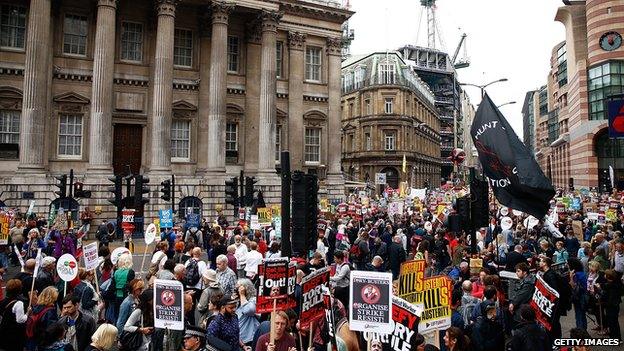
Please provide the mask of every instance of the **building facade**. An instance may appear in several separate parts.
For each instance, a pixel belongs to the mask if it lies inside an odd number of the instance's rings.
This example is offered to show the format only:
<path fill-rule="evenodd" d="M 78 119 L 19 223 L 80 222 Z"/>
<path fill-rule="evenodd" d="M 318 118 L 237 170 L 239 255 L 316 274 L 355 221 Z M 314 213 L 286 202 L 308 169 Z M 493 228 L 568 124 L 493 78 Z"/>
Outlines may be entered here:
<path fill-rule="evenodd" d="M 10 206 L 27 206 L 26 193 L 34 193 L 36 212 L 45 213 L 54 196 L 54 176 L 74 170 L 76 176 L 92 194 L 92 198 L 79 200 L 79 206 L 99 209 L 102 218 L 114 218 L 114 208 L 105 200 L 109 197 L 107 177 L 128 172 L 146 174 L 151 178 L 149 197 L 153 200 L 145 207 L 145 216 L 154 216 L 157 210 L 166 206 L 159 198 L 159 183 L 175 174 L 178 200 L 188 198 L 203 216 L 212 216 L 224 202 L 224 180 L 243 172 L 257 177 L 268 203 L 280 203 L 280 182 L 275 169 L 280 167 L 280 150 L 290 150 L 291 168 L 317 173 L 328 196 L 343 197 L 340 163 L 340 80 L 342 24 L 352 13 L 331 1 L 282 1 L 254 0 L 239 1 L 177 0 L 98 1 L 0 0 L 0 112 L 1 200 Z"/>
<path fill-rule="evenodd" d="M 565 68 L 558 65 L 557 77 L 565 77 L 566 83 L 562 87 L 560 78 L 555 85 L 552 74 L 553 85 L 552 97 L 555 102 L 553 106 L 558 115 L 558 130 L 559 137 L 555 138 L 555 145 L 550 145 L 553 150 L 553 168 L 563 167 L 552 175 L 558 186 L 567 184 L 568 178 L 572 179 L 575 188 L 593 188 L 598 187 L 602 190 L 608 190 L 609 180 L 609 165 L 614 169 L 615 185 L 620 189 L 624 189 L 624 145 L 620 140 L 608 138 L 608 126 L 607 103 L 617 95 L 624 93 L 624 47 L 622 47 L 622 35 L 624 35 L 624 0 L 588 0 L 586 1 L 572 1 L 559 8 L 555 20 L 560 22 L 566 27 L 565 54 Z M 565 75 L 560 74 L 565 69 Z M 564 61 L 558 58 L 557 62 Z"/>
<path fill-rule="evenodd" d="M 466 155 L 464 162 L 459 166 L 465 169 L 472 167 L 477 167 L 479 164 L 478 153 L 471 136 L 470 131 L 476 112 L 475 107 L 471 102 L 468 94 L 463 90 L 460 95 L 462 110 L 461 114 L 463 115 L 462 123 L 465 127 L 461 136 L 463 143 L 463 149 Z M 470 173 L 465 171 L 460 173 L 466 174 L 466 175 Z"/>
<path fill-rule="evenodd" d="M 534 156 L 535 154 L 536 147 L 535 142 L 535 133 L 536 129 L 535 120 L 536 122 L 535 113 L 535 105 L 534 103 L 536 91 L 530 91 L 525 94 L 525 98 L 523 102 L 522 112 L 523 120 L 523 141 L 525 145 Z"/>
<path fill-rule="evenodd" d="M 374 184 L 376 173 L 385 173 L 387 185 L 395 189 L 399 188 L 399 182 L 407 182 L 410 186 L 420 188 L 427 184 L 434 186 L 440 183 L 440 121 L 435 106 L 434 96 L 429 88 L 396 52 L 378 52 L 367 55 L 352 57 L 343 63 L 342 74 L 342 165 L 347 179 Z M 404 157 L 406 162 L 405 172 L 403 172 L 403 161 Z"/>

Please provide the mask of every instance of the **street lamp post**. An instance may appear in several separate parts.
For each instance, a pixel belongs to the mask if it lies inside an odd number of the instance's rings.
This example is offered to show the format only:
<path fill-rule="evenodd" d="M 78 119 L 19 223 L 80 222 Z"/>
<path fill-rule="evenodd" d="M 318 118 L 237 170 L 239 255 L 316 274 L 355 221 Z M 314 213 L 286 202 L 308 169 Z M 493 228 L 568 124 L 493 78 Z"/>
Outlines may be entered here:
<path fill-rule="evenodd" d="M 510 101 L 508 102 L 507 102 L 497 106 L 497 108 L 500 108 L 504 106 L 515 104 L 518 102 L 514 101 Z"/>
<path fill-rule="evenodd" d="M 478 88 L 481 90 L 481 97 L 483 98 L 485 94 L 485 88 L 491 85 L 500 82 L 504 82 L 509 80 L 506 78 L 502 78 L 497 80 L 496 80 L 483 85 L 479 85 L 468 83 L 460 83 L 461 86 L 470 86 Z"/>

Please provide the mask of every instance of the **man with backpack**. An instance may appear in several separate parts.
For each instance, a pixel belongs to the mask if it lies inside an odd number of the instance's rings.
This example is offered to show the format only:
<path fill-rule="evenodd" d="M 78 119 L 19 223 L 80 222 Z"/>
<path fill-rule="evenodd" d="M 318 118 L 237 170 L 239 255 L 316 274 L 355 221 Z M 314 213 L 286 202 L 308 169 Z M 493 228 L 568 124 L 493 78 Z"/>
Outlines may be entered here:
<path fill-rule="evenodd" d="M 186 272 L 185 278 L 187 289 L 189 290 L 193 290 L 197 291 L 195 301 L 199 298 L 199 293 L 203 288 L 202 284 L 201 277 L 203 273 L 207 268 L 206 264 L 201 258 L 201 254 L 202 252 L 200 247 L 196 247 L 191 250 L 191 258 L 185 262 Z"/>
<path fill-rule="evenodd" d="M 479 299 L 472 296 L 472 282 L 469 280 L 465 280 L 462 284 L 462 291 L 461 306 L 459 310 L 462 316 L 465 326 L 468 326 L 472 321 L 472 317 L 474 309 L 478 307 L 480 303 Z"/>

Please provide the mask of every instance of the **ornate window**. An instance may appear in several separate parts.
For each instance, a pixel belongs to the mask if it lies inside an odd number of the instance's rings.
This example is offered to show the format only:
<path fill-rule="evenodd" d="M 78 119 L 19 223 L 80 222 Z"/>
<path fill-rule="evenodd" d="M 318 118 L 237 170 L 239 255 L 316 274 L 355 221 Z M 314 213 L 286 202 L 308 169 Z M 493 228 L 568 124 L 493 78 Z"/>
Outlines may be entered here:
<path fill-rule="evenodd" d="M 305 158 L 305 162 L 316 163 L 320 163 L 321 143 L 321 128 L 305 128 L 305 143 L 304 148 Z"/>
<path fill-rule="evenodd" d="M 191 122 L 187 120 L 173 120 L 171 126 L 171 157 L 177 159 L 189 161 L 190 157 L 190 141 L 191 143 L 190 128 Z"/>
<path fill-rule="evenodd" d="M 317 82 L 321 82 L 321 48 L 317 47 L 306 47 L 305 77 L 306 80 Z"/>
<path fill-rule="evenodd" d="M 228 36 L 227 56 L 228 60 L 228 73 L 238 73 L 239 69 L 240 53 L 240 49 L 239 38 L 235 36 Z"/>
<path fill-rule="evenodd" d="M 2 4 L 4 5 L 0 5 L 0 47 L 7 48 L 12 48 L 25 49 L 26 18 L 26 8 L 22 6 L 8 5 Z"/>
<path fill-rule="evenodd" d="M 388 60 L 385 61 L 379 64 L 379 83 L 382 84 L 395 84 L 395 67 L 394 63 L 393 63 Z"/>
<path fill-rule="evenodd" d="M 88 25 L 87 17 L 78 15 L 66 14 L 65 16 L 63 28 L 63 53 L 66 54 L 82 56 L 86 56 Z"/>
<path fill-rule="evenodd" d="M 59 117 L 58 152 L 58 156 L 63 156 L 78 157 L 82 156 L 82 145 L 83 123 L 83 119 L 82 115 L 65 113 L 61 113 Z"/>
<path fill-rule="evenodd" d="M 192 67 L 193 45 L 193 32 L 190 30 L 176 28 L 174 38 L 174 65 L 184 67 Z"/>
<path fill-rule="evenodd" d="M 138 62 L 142 61 L 143 39 L 143 26 L 141 23 L 129 22 L 122 22 L 121 41 L 121 59 L 124 60 Z"/>
<path fill-rule="evenodd" d="M 199 214 L 201 218 L 203 205 L 202 200 L 197 197 L 193 196 L 188 196 L 181 199 L 178 206 L 178 212 L 179 218 L 184 219 L 186 218 L 188 214 Z"/>

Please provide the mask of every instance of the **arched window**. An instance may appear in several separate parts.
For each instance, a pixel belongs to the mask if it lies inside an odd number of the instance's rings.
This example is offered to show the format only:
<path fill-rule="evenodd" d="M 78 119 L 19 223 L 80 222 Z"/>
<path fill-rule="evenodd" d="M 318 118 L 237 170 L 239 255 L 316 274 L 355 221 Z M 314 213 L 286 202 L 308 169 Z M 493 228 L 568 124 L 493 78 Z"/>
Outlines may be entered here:
<path fill-rule="evenodd" d="M 203 205 L 202 201 L 197 197 L 193 196 L 188 196 L 181 199 L 179 203 L 178 210 L 178 215 L 180 219 L 185 219 L 187 215 L 191 213 L 202 215 L 202 211 Z"/>

